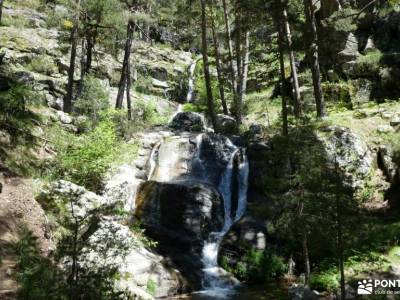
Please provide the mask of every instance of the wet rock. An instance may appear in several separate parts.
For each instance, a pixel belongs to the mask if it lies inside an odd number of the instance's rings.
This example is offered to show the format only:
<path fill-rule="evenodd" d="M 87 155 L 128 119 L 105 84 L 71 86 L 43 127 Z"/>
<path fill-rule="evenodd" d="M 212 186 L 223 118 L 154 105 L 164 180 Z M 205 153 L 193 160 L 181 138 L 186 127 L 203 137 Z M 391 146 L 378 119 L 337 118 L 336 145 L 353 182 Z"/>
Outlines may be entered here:
<path fill-rule="evenodd" d="M 169 243 L 177 242 L 179 246 L 184 248 L 199 247 L 204 240 L 208 237 L 209 233 L 220 229 L 223 222 L 223 209 L 222 200 L 217 190 L 210 185 L 191 181 L 184 181 L 173 183 L 146 182 L 138 189 L 136 216 L 160 242 Z"/>
<path fill-rule="evenodd" d="M 200 114 L 192 112 L 179 112 L 181 113 L 176 114 L 172 120 L 169 125 L 172 128 L 176 130 L 185 131 L 199 132 L 204 130 L 204 120 L 202 116 Z"/>
<path fill-rule="evenodd" d="M 236 121 L 233 117 L 221 114 L 218 114 L 217 117 L 217 122 L 218 132 L 222 133 L 223 134 L 234 134 L 237 132 L 237 128 Z"/>

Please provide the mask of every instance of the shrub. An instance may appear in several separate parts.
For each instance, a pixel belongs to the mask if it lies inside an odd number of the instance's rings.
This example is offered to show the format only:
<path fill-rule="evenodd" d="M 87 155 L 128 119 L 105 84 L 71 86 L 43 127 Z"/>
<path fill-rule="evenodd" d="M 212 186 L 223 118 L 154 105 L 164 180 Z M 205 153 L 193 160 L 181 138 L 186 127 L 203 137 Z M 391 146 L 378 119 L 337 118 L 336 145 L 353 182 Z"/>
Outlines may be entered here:
<path fill-rule="evenodd" d="M 58 72 L 57 66 L 54 63 L 48 56 L 42 55 L 33 59 L 28 66 L 28 69 L 37 73 L 44 74 L 49 76 L 53 74 Z"/>
<path fill-rule="evenodd" d="M 117 138 L 115 124 L 109 119 L 100 122 L 92 131 L 85 135 L 73 138 L 69 141 L 69 145 L 65 146 L 60 149 L 53 168 L 53 173 L 56 177 L 66 179 L 83 186 L 92 191 L 97 191 L 101 190 L 103 177 L 113 161 L 114 155 L 114 150 L 117 145 Z"/>
<path fill-rule="evenodd" d="M 88 115 L 95 123 L 99 118 L 99 114 L 103 111 L 107 110 L 110 106 L 109 101 L 109 94 L 102 84 L 100 80 L 91 75 L 89 75 L 84 78 L 81 96 L 79 98 L 75 103 L 75 108 L 79 113 Z"/>
<path fill-rule="evenodd" d="M 327 291 L 332 292 L 337 290 L 339 286 L 337 271 L 335 268 L 332 269 L 325 272 L 311 274 L 310 279 L 310 287 L 313 289 L 320 291 Z"/>

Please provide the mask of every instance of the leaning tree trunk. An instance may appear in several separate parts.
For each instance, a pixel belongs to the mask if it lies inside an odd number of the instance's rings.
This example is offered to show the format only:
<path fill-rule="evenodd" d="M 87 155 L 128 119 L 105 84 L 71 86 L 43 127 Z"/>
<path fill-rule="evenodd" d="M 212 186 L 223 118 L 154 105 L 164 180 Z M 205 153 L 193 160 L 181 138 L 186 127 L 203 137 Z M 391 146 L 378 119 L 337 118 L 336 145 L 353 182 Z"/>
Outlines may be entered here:
<path fill-rule="evenodd" d="M 123 104 L 123 100 L 127 79 L 127 72 L 128 66 L 130 62 L 130 56 L 132 43 L 133 35 L 133 24 L 130 22 L 128 22 L 127 29 L 127 36 L 125 45 L 123 65 L 122 68 L 118 91 L 116 102 L 116 109 L 122 109 Z"/>
<path fill-rule="evenodd" d="M 202 38 L 202 50 L 203 58 L 204 72 L 207 94 L 207 99 L 208 113 L 212 123 L 214 130 L 217 131 L 217 123 L 213 99 L 211 83 L 211 78 L 209 69 L 208 52 L 207 54 L 208 49 L 207 40 L 207 31 L 206 8 L 206 0 L 200 0 L 201 4 L 201 16 Z"/>
<path fill-rule="evenodd" d="M 286 81 L 285 75 L 284 52 L 284 47 L 283 43 L 284 39 L 284 32 L 282 24 L 279 19 L 276 21 L 278 28 L 278 40 L 279 52 L 280 74 L 280 89 L 282 100 L 282 134 L 285 136 L 289 135 L 288 134 L 288 120 L 287 101 L 285 85 L 285 79 Z"/>
<path fill-rule="evenodd" d="M 237 118 L 237 122 L 239 126 L 242 122 L 242 118 L 243 106 L 244 103 L 247 90 L 247 86 L 248 72 L 249 67 L 250 47 L 250 32 L 246 30 L 245 37 L 245 43 L 243 51 L 243 56 L 241 60 L 242 62 L 240 78 L 240 82 L 241 86 L 238 95 Z"/>
<path fill-rule="evenodd" d="M 223 0 L 223 4 L 224 16 L 225 24 L 226 36 L 228 48 L 228 52 L 229 56 L 228 57 L 229 61 L 230 75 L 233 96 L 236 92 L 237 87 L 236 84 L 236 76 L 234 64 L 233 51 L 232 41 L 230 23 L 228 14 L 227 9 L 227 5 L 226 0 Z"/>
<path fill-rule="evenodd" d="M 74 80 L 75 66 L 77 53 L 78 35 L 78 31 L 80 12 L 80 8 L 81 0 L 76 0 L 77 8 L 78 8 L 77 12 L 75 16 L 74 24 L 72 30 L 70 39 L 71 41 L 71 48 L 70 61 L 68 73 L 67 95 L 64 99 L 63 107 L 63 111 L 68 113 L 72 112 L 72 104 L 73 90 Z"/>
<path fill-rule="evenodd" d="M 291 70 L 292 78 L 293 93 L 294 103 L 294 109 L 296 118 L 302 118 L 302 107 L 300 91 L 297 72 L 293 48 L 292 38 L 291 34 L 290 25 L 288 21 L 287 13 L 286 8 L 282 7 L 282 13 L 285 32 L 286 38 L 288 45 L 289 54 Z"/>
<path fill-rule="evenodd" d="M 217 73 L 219 89 L 221 100 L 224 115 L 228 115 L 228 111 L 227 104 L 225 99 L 224 86 L 222 72 L 220 56 L 219 49 L 219 44 L 216 33 L 214 17 L 213 10 L 212 13 L 211 25 L 215 55 Z M 212 10 L 212 6 L 211 5 L 211 10 Z"/>
<path fill-rule="evenodd" d="M 304 0 L 304 4 L 306 20 L 311 38 L 309 49 L 309 56 L 311 60 L 311 68 L 313 80 L 314 93 L 316 104 L 317 112 L 317 116 L 321 118 L 326 117 L 326 110 L 321 83 L 321 78 L 319 62 L 318 49 L 318 38 L 316 20 L 312 0 Z"/>

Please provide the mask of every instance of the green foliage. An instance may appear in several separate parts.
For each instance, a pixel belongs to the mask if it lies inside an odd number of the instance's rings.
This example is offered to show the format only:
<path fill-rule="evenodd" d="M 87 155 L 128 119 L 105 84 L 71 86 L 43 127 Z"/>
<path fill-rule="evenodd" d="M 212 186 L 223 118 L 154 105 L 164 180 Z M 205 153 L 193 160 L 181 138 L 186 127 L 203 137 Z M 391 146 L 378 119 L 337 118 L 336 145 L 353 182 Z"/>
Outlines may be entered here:
<path fill-rule="evenodd" d="M 183 105 L 183 111 L 186 112 L 195 112 L 200 113 L 206 111 L 206 107 L 205 105 L 201 105 L 196 103 L 187 103 Z"/>
<path fill-rule="evenodd" d="M 154 89 L 151 77 L 139 76 L 138 80 L 136 81 L 135 82 L 133 85 L 135 89 L 138 93 L 149 94 L 151 94 Z"/>
<path fill-rule="evenodd" d="M 155 296 L 157 287 L 157 283 L 153 280 L 150 278 L 147 283 L 147 290 L 150 295 Z"/>
<path fill-rule="evenodd" d="M 381 52 L 378 50 L 371 52 L 361 56 L 357 59 L 357 72 L 360 74 L 365 74 L 374 76 L 375 75 L 379 73 L 379 70 L 381 66 L 381 61 L 383 56 Z"/>
<path fill-rule="evenodd" d="M 228 257 L 223 256 L 221 260 L 221 266 L 225 269 L 233 274 L 238 278 L 245 281 L 258 282 L 266 282 L 281 275 L 288 268 L 284 262 L 282 257 L 278 256 L 275 252 L 271 250 L 261 251 L 253 249 L 247 249 L 241 257 L 239 261 L 232 265 Z"/>
<path fill-rule="evenodd" d="M 42 55 L 35 58 L 31 61 L 27 67 L 31 71 L 50 76 L 58 72 L 58 71 L 57 67 L 53 61 L 50 57 L 45 55 Z"/>
<path fill-rule="evenodd" d="M 338 275 L 337 269 L 336 268 L 332 268 L 322 273 L 312 273 L 311 277 L 310 278 L 310 287 L 313 289 L 320 291 L 326 291 L 333 292 L 337 290 L 339 286 Z"/>
<path fill-rule="evenodd" d="M 150 248 L 156 248 L 158 244 L 158 242 L 153 240 L 145 235 L 145 229 L 143 229 L 142 224 L 139 222 L 135 222 L 130 228 L 132 232 L 134 232 L 136 238 L 140 239 L 139 240 L 145 247 Z"/>
<path fill-rule="evenodd" d="M 102 82 L 98 79 L 91 75 L 89 75 L 84 78 L 82 92 L 80 96 L 75 103 L 75 108 L 78 113 L 88 115 L 92 121 L 96 122 L 100 117 L 100 113 L 108 109 L 110 105 L 109 102 L 109 94 L 107 90 L 103 87 Z"/>
<path fill-rule="evenodd" d="M 113 161 L 113 152 L 117 144 L 116 126 L 109 118 L 101 121 L 92 131 L 85 135 L 81 136 L 73 137 L 66 146 L 62 145 L 58 150 L 58 154 L 53 166 L 53 175 L 58 178 L 62 178 L 83 186 L 93 191 L 99 191 L 102 186 L 102 181 L 103 177 Z"/>

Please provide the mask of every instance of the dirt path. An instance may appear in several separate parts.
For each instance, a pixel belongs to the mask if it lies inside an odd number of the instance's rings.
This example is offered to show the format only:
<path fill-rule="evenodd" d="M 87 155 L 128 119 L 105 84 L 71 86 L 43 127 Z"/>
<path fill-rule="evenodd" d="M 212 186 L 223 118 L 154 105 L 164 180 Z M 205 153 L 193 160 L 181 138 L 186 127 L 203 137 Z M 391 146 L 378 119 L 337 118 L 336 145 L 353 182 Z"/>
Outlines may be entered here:
<path fill-rule="evenodd" d="M 0 292 L 0 299 L 14 299 L 15 293 L 18 287 L 13 275 L 15 268 L 15 258 L 9 248 L 10 244 L 18 240 L 18 234 L 20 226 L 25 225 L 30 229 L 38 239 L 40 250 L 45 256 L 52 248 L 52 242 L 46 237 L 45 228 L 45 218 L 44 213 L 40 206 L 34 199 L 34 191 L 37 186 L 33 180 L 29 180 L 16 177 L 8 177 L 0 173 L 0 181 L 3 186 L 0 196 Z"/>

